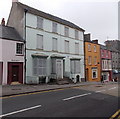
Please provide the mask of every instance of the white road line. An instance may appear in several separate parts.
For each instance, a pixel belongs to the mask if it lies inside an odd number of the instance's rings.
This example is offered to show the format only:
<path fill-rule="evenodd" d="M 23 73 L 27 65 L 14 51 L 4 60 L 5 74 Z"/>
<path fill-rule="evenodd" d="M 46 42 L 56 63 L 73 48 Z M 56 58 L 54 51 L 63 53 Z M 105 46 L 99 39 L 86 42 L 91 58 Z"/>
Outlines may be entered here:
<path fill-rule="evenodd" d="M 116 89 L 118 87 L 114 87 L 109 89 L 108 90 Z"/>
<path fill-rule="evenodd" d="M 80 97 L 86 96 L 91 94 L 92 93 L 88 93 L 86 94 L 85 94 L 74 96 L 68 98 L 62 99 L 65 101 L 69 100 Z"/>
<path fill-rule="evenodd" d="M 1 115 L 0 114 L 0 118 L 3 117 L 7 116 L 18 113 L 22 112 L 33 109 L 40 107 L 41 107 L 41 105 L 37 105 L 37 106 L 32 107 L 20 110 L 9 113 Z"/>
<path fill-rule="evenodd" d="M 105 90 L 101 90 L 99 91 L 94 91 L 97 93 L 107 91 Z"/>

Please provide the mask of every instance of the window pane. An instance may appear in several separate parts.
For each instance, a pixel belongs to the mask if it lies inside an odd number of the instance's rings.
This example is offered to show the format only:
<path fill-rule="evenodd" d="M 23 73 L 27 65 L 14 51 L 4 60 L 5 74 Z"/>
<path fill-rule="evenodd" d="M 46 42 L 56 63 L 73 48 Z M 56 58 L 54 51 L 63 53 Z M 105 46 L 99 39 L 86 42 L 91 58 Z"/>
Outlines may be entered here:
<path fill-rule="evenodd" d="M 53 51 L 57 51 L 57 38 L 53 38 L 52 41 L 53 39 L 53 44 L 52 42 L 53 46 L 52 47 Z"/>
<path fill-rule="evenodd" d="M 37 17 L 37 28 L 43 29 L 43 18 L 39 17 Z"/>
<path fill-rule="evenodd" d="M 53 22 L 52 27 L 53 25 L 52 30 L 55 34 L 56 32 L 57 34 L 57 23 Z"/>
<path fill-rule="evenodd" d="M 37 34 L 37 37 L 36 48 L 41 49 L 43 49 L 43 35 L 41 35 Z"/>
<path fill-rule="evenodd" d="M 16 46 L 16 54 L 23 54 L 23 45 L 24 47 L 23 43 L 17 43 Z"/>
<path fill-rule="evenodd" d="M 65 27 L 65 36 L 67 36 L 68 38 L 69 34 L 69 28 L 67 27 Z"/>

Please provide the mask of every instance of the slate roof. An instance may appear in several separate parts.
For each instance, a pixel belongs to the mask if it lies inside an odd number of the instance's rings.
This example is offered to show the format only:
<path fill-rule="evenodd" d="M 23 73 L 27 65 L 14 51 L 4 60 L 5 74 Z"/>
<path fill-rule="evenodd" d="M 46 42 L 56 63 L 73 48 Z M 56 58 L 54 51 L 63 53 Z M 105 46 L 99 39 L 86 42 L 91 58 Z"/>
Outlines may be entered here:
<path fill-rule="evenodd" d="M 24 41 L 22 38 L 16 30 L 15 28 L 7 26 L 0 25 L 0 38 L 10 40 L 20 41 Z"/>
<path fill-rule="evenodd" d="M 60 18 L 52 15 L 38 10 L 29 6 L 23 4 L 19 2 L 16 3 L 24 10 L 27 10 L 27 12 L 41 17 L 54 21 L 65 25 L 73 28 L 78 30 L 85 31 L 85 30 L 74 24 L 66 20 Z"/>

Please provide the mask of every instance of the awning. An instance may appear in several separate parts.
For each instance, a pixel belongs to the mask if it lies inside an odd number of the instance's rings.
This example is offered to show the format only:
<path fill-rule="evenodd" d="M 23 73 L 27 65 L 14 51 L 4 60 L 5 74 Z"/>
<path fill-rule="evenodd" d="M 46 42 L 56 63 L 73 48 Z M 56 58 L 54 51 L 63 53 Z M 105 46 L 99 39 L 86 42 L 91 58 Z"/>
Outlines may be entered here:
<path fill-rule="evenodd" d="M 41 53 L 37 53 L 30 55 L 33 57 L 42 57 L 47 58 L 48 56 L 48 55 Z"/>
<path fill-rule="evenodd" d="M 52 56 L 51 54 L 51 58 L 62 59 L 66 57 L 64 56 L 62 56 L 57 54 L 53 54 Z"/>

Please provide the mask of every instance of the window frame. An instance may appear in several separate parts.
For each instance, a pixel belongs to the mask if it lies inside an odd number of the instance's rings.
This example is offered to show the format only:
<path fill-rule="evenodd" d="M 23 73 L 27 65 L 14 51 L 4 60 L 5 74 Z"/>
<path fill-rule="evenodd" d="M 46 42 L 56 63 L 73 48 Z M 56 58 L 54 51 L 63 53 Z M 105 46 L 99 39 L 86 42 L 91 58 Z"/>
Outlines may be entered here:
<path fill-rule="evenodd" d="M 69 37 L 69 27 L 65 26 L 64 29 L 64 35 L 67 37 Z"/>
<path fill-rule="evenodd" d="M 92 69 L 92 79 L 94 79 L 98 78 L 98 69 L 96 68 L 97 69 Z M 96 77 L 93 76 L 94 71 L 96 73 Z"/>
<path fill-rule="evenodd" d="M 24 55 L 24 43 L 21 43 L 17 42 L 16 45 L 16 55 Z M 18 51 L 18 45 L 21 45 L 22 47 L 19 46 L 19 50 L 20 50 L 22 51 Z"/>
<path fill-rule="evenodd" d="M 43 40 L 43 35 L 39 34 L 35 35 L 37 36 L 36 41 L 36 49 L 38 49 L 43 50 L 44 46 L 43 48 Z M 42 38 L 42 39 L 38 39 L 38 36 Z M 42 45 L 39 45 L 39 43 L 40 42 L 42 42 L 42 43 L 40 43 Z M 40 40 L 42 41 L 38 41 L 39 40 Z"/>
<path fill-rule="evenodd" d="M 41 17 L 37 16 L 37 27 L 38 29 L 42 29 L 43 31 L 43 25 L 44 19 Z"/>

